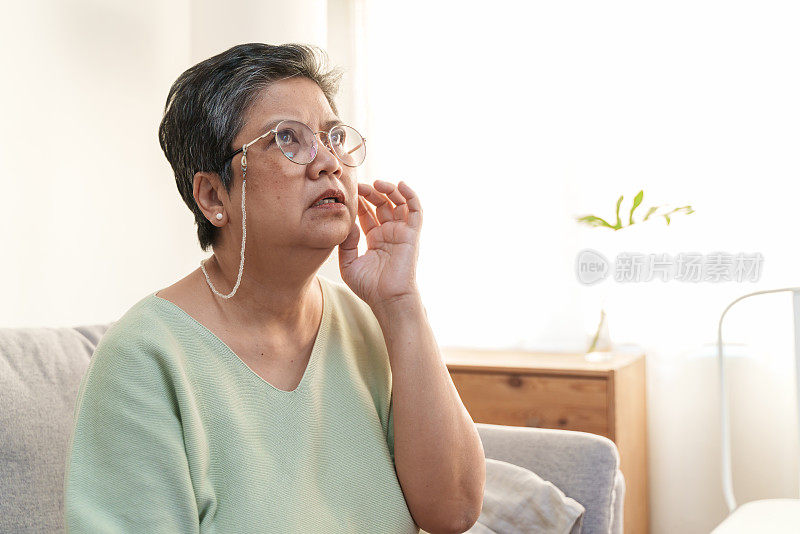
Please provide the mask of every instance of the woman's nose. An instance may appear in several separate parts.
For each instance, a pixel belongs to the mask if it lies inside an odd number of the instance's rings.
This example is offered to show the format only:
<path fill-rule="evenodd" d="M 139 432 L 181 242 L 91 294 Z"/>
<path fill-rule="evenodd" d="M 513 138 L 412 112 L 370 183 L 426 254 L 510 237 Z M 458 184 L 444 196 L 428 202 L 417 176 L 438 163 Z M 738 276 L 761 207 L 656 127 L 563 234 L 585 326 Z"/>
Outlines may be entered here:
<path fill-rule="evenodd" d="M 320 140 L 322 145 L 327 149 L 326 154 L 322 155 L 323 150 L 318 150 L 317 154 L 315 155 L 314 162 L 322 166 L 332 173 L 341 166 L 339 158 L 328 142 L 327 135 L 325 132 L 318 132 L 315 134 Z"/>
<path fill-rule="evenodd" d="M 321 131 L 316 134 L 320 140 L 323 146 L 327 147 L 329 150 L 333 151 L 332 147 L 330 145 L 328 137 L 326 132 Z"/>
<path fill-rule="evenodd" d="M 322 145 L 328 149 L 333 157 L 338 160 L 337 156 L 329 141 L 329 139 L 326 132 L 317 132 L 316 136 L 317 135 L 320 140 Z"/>

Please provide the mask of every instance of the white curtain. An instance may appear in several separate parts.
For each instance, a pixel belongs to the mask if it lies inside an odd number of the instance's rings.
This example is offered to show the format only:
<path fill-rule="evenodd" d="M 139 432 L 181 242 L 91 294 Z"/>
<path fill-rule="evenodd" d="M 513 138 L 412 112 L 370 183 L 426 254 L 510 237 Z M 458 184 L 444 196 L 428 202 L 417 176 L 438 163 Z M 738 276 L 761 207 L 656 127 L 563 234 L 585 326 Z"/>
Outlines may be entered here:
<path fill-rule="evenodd" d="M 120 0 L 37 0 L 3 3 L 0 21 L 0 62 L 3 117 L 0 138 L 0 190 L 5 201 L 2 216 L 5 231 L 0 266 L 2 286 L 0 326 L 67 326 L 108 322 L 117 318 L 146 293 L 169 285 L 198 267 L 200 259 L 207 255 L 198 247 L 193 217 L 180 198 L 169 165 L 158 144 L 157 131 L 170 85 L 186 68 L 236 44 L 255 41 L 276 44 L 293 41 L 326 46 L 328 29 L 326 0 L 277 1 L 237 0 L 224 3 L 202 0 L 124 2 Z"/>
<path fill-rule="evenodd" d="M 482 3 L 363 0 L 369 151 L 365 180 L 405 180 L 419 192 L 425 213 L 418 279 L 440 345 L 567 351 L 585 350 L 603 297 L 607 297 L 611 339 L 639 345 L 647 352 L 652 532 L 708 532 L 725 514 L 720 478 L 716 363 L 713 348 L 718 318 L 727 303 L 742 294 L 764 288 L 800 285 L 800 251 L 794 246 L 800 188 L 800 70 L 800 11 L 792 2 L 522 2 L 503 0 Z M 739 502 L 779 495 L 797 497 L 797 441 L 793 409 L 791 301 L 785 294 L 743 304 L 726 319 L 726 342 L 739 345 L 729 365 L 732 380 L 735 478 Z M 764 258 L 757 282 L 615 282 L 612 278 L 593 286 L 580 285 L 575 274 L 575 256 L 586 247 L 610 256 L 622 251 L 662 254 L 760 253 Z M 643 207 L 692 205 L 694 215 L 677 214 L 668 227 L 663 218 L 619 231 L 578 226 L 574 217 L 591 213 L 613 221 L 616 199 L 623 194 L 623 220 L 637 191 L 644 190 Z"/>

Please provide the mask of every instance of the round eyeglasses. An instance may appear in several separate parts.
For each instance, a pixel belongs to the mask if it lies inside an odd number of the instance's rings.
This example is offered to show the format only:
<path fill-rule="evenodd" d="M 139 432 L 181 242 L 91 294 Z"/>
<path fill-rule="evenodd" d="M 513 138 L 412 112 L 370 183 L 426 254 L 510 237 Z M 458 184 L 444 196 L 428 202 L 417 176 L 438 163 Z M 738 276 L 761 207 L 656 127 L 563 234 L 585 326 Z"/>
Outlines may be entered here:
<path fill-rule="evenodd" d="M 322 133 L 327 147 L 331 149 L 336 157 L 346 166 L 355 167 L 362 164 L 366 156 L 365 138 L 356 130 L 348 125 L 340 124 L 335 125 L 327 132 L 321 131 L 315 132 L 306 124 L 292 120 L 283 120 L 273 129 L 258 137 L 230 155 L 223 164 L 241 152 L 245 153 L 249 147 L 258 141 L 275 133 L 275 142 L 287 158 L 296 163 L 303 165 L 311 163 L 315 158 L 318 152 L 317 134 Z"/>

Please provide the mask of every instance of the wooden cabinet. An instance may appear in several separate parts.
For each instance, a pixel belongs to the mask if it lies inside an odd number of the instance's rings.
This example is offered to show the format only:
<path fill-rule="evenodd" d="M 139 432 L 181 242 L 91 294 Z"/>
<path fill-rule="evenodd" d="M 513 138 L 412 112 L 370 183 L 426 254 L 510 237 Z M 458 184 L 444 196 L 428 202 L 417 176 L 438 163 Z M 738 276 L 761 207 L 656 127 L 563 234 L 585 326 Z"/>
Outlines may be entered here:
<path fill-rule="evenodd" d="M 620 468 L 627 482 L 624 509 L 624 530 L 626 534 L 646 534 L 648 530 L 648 509 L 645 362 L 645 354 L 615 353 L 610 360 L 603 362 L 587 362 L 581 354 L 536 353 L 512 351 L 482 350 L 442 347 L 441 351 L 462 401 L 475 422 L 516 426 L 525 426 L 582 431 L 602 435 L 614 441 L 620 453 Z"/>

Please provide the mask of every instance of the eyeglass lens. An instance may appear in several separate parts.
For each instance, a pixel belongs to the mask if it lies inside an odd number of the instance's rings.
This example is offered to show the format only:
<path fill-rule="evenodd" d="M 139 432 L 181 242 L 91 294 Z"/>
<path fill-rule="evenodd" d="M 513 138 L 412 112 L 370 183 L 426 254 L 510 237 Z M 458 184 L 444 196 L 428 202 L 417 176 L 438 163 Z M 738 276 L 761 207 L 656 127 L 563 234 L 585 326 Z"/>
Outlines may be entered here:
<path fill-rule="evenodd" d="M 304 164 L 310 163 L 315 158 L 318 143 L 312 130 L 303 123 L 287 120 L 279 124 L 275 137 L 276 142 L 287 157 L 297 163 Z M 354 167 L 359 165 L 365 160 L 365 144 L 361 135 L 354 128 L 344 125 L 338 125 L 331 130 L 329 137 L 331 147 L 343 164 Z"/>

